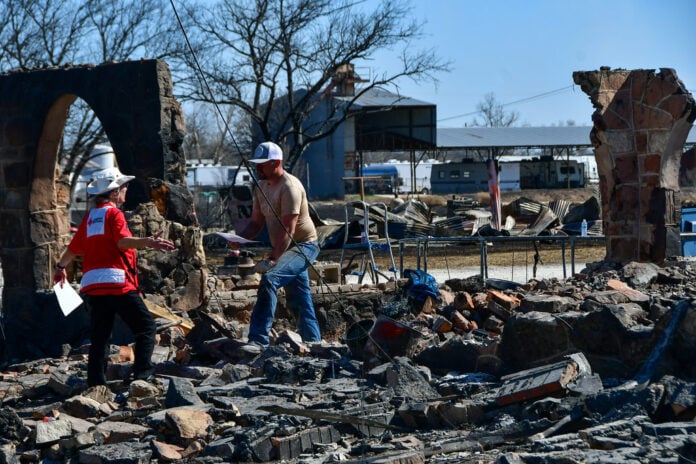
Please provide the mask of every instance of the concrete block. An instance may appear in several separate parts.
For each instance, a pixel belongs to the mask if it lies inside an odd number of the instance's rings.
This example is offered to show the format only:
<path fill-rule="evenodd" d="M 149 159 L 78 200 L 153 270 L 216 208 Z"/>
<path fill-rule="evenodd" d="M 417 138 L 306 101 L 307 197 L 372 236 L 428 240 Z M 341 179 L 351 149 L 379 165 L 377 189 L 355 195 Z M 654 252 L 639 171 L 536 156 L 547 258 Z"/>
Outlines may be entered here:
<path fill-rule="evenodd" d="M 72 436 L 72 428 L 69 421 L 55 420 L 54 421 L 42 422 L 37 423 L 35 441 L 36 447 L 47 447 L 58 442 L 62 438 L 66 438 Z"/>
<path fill-rule="evenodd" d="M 310 280 L 317 281 L 323 280 L 323 283 L 341 284 L 342 282 L 340 265 L 339 263 L 321 262 L 319 263 L 314 263 L 308 270 Z"/>

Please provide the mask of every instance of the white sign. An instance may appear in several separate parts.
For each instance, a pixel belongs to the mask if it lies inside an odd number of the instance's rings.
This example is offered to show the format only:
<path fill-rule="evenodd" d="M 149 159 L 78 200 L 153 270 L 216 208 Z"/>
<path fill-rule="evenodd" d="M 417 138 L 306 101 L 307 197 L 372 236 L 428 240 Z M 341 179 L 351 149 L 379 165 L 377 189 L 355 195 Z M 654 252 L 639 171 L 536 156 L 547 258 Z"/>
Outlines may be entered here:
<path fill-rule="evenodd" d="M 79 295 L 69 283 L 64 283 L 58 282 L 53 287 L 55 293 L 60 307 L 64 315 L 67 316 L 79 306 L 83 301 Z"/>

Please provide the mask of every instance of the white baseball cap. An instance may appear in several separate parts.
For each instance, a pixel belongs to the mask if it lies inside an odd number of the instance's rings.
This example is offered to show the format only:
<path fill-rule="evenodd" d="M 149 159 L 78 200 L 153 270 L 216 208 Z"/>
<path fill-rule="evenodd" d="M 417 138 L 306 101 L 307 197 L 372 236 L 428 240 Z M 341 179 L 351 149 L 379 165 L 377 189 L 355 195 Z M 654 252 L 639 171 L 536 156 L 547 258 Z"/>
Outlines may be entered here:
<path fill-rule="evenodd" d="M 123 175 L 117 167 L 111 167 L 102 170 L 95 173 L 92 180 L 87 186 L 87 193 L 91 195 L 99 195 L 110 191 L 120 187 L 134 179 L 136 177 Z"/>
<path fill-rule="evenodd" d="M 264 163 L 271 160 L 283 160 L 283 153 L 281 148 L 276 144 L 272 142 L 264 142 L 259 144 L 254 153 L 251 159 L 247 160 L 250 162 L 257 163 Z"/>

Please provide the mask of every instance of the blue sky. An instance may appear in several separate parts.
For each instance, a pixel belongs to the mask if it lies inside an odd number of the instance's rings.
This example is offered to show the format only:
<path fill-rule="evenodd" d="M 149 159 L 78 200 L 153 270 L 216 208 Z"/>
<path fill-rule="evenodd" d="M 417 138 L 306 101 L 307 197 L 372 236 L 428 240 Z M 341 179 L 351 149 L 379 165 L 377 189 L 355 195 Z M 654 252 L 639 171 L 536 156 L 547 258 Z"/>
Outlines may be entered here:
<path fill-rule="evenodd" d="M 577 125 L 591 125 L 592 106 L 587 96 L 572 82 L 573 71 L 593 71 L 603 66 L 628 69 L 643 69 L 674 68 L 688 90 L 696 95 L 696 0 L 518 0 L 412 0 L 413 17 L 427 21 L 424 27 L 426 35 L 421 46 L 435 49 L 441 57 L 452 62 L 452 72 L 439 75 L 439 84 L 413 83 L 409 80 L 402 81 L 398 90 L 401 94 L 437 104 L 438 127 L 461 127 L 473 120 L 476 107 L 487 93 L 493 92 L 497 101 L 506 104 L 552 92 L 551 95 L 505 106 L 506 111 L 517 111 L 520 116 L 516 125 L 549 126 L 572 120 Z M 357 72 L 363 66 L 373 66 L 376 70 L 385 69 L 394 58 L 388 53 L 380 53 L 372 63 L 356 63 Z"/>

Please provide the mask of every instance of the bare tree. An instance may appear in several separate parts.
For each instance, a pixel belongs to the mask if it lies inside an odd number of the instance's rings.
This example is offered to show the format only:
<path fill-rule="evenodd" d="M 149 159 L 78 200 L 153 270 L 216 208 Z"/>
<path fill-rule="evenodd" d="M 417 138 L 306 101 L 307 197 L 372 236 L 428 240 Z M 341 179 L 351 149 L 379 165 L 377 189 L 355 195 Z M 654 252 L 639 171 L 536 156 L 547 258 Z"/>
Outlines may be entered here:
<path fill-rule="evenodd" d="M 89 56 L 96 57 L 102 62 L 146 57 L 152 59 L 172 57 L 176 42 L 171 40 L 172 35 L 179 34 L 168 2 L 163 0 L 85 0 L 92 35 L 89 44 Z"/>
<path fill-rule="evenodd" d="M 0 67 L 4 70 L 16 68 L 32 68 L 40 66 L 57 66 L 73 61 L 79 51 L 79 42 L 85 35 L 86 10 L 82 2 L 53 0 L 0 0 Z"/>
<path fill-rule="evenodd" d="M 173 45 L 167 38 L 173 33 L 175 25 L 173 21 L 165 19 L 170 17 L 167 3 L 161 0 L 142 0 L 135 2 L 128 0 L 84 0 L 83 5 L 86 17 L 83 37 L 79 44 L 84 51 L 78 58 L 90 62 L 96 61 L 101 63 L 142 57 L 161 58 L 171 54 Z M 62 162 L 67 172 L 79 172 L 87 160 L 86 156 L 97 143 L 106 142 L 106 137 L 101 124 L 86 103 L 80 100 L 71 106 L 69 122 L 66 126 Z"/>
<path fill-rule="evenodd" d="M 472 126 L 487 127 L 512 127 L 519 118 L 519 113 L 515 111 L 506 112 L 503 104 L 497 101 L 494 93 L 490 92 L 484 96 L 484 100 L 477 105 L 477 109 L 480 114 L 482 119 L 475 118 L 472 122 Z"/>
<path fill-rule="evenodd" d="M 261 138 L 278 142 L 288 148 L 287 166 L 291 171 L 309 144 L 332 134 L 347 117 L 346 108 L 367 91 L 376 87 L 391 85 L 396 87 L 400 78 L 435 80 L 435 73 L 448 70 L 449 64 L 441 61 L 432 50 L 418 50 L 415 43 L 422 34 L 422 24 L 408 20 L 409 5 L 396 0 L 385 0 L 370 12 L 358 11 L 354 4 L 345 0 L 220 0 L 211 8 L 200 8 L 200 3 L 188 4 L 187 21 L 205 81 L 210 85 L 212 95 L 193 71 L 196 65 L 190 55 L 181 55 L 186 68 L 182 68 L 178 88 L 186 92 L 179 98 L 238 107 L 245 113 Z M 336 90 L 332 86 L 332 80 L 338 71 L 353 63 L 371 59 L 380 50 L 399 49 L 401 63 L 397 68 L 374 75 L 344 101 L 331 99 Z M 323 102 L 329 102 L 327 116 L 313 126 L 308 125 L 313 111 Z"/>
<path fill-rule="evenodd" d="M 471 125 L 475 127 L 512 127 L 519 118 L 519 113 L 515 111 L 506 112 L 503 104 L 497 101 L 495 94 L 491 92 L 484 96 L 484 100 L 477 105 L 477 109 L 480 114 L 482 119 L 474 118 Z M 484 160 L 490 158 L 497 160 L 502 156 L 514 154 L 514 150 L 506 149 L 494 149 L 493 151 L 487 150 L 486 151 L 476 150 L 476 155 L 479 159 Z"/>
<path fill-rule="evenodd" d="M 158 58 L 169 56 L 175 43 L 167 39 L 173 34 L 175 26 L 168 3 L 164 0 L 140 0 L 136 2 L 129 0 L 0 0 L 0 72 L 15 68 L 30 69 L 51 66 L 61 66 L 76 62 L 97 63 L 145 57 Z M 87 160 L 87 156 L 95 144 L 105 142 L 106 138 L 101 123 L 86 103 L 78 98 L 71 107 L 64 132 L 63 143 L 59 158 L 64 173 L 79 172 Z"/>
<path fill-rule="evenodd" d="M 184 140 L 184 148 L 188 159 L 197 160 L 207 159 L 216 164 L 240 164 L 239 151 L 248 152 L 250 148 L 250 142 L 245 135 L 251 132 L 245 118 L 239 116 L 240 111 L 235 107 L 229 106 L 222 120 L 211 105 L 198 103 L 188 105 L 187 118 L 187 133 Z M 230 124 L 232 132 L 237 135 L 233 141 L 228 139 L 224 122 Z"/>

